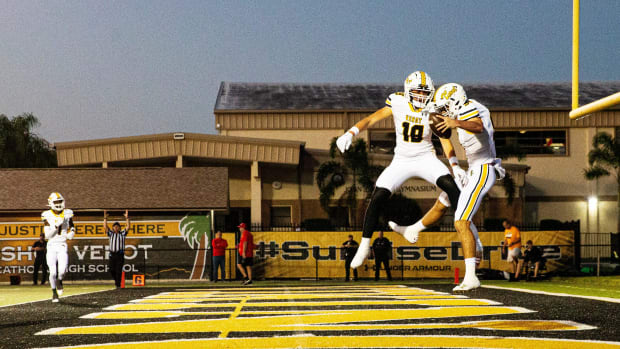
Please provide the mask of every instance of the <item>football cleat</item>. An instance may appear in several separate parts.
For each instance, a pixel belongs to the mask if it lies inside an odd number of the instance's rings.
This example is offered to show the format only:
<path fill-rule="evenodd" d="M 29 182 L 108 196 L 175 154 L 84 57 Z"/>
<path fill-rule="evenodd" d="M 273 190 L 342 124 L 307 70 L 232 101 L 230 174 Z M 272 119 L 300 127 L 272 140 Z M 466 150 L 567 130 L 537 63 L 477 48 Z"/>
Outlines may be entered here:
<path fill-rule="evenodd" d="M 475 277 L 465 280 L 460 284 L 456 286 L 453 288 L 453 292 L 463 291 L 467 291 L 475 289 L 479 287 L 480 287 L 480 282 L 477 277 L 473 276 Z"/>
<path fill-rule="evenodd" d="M 409 242 L 413 244 L 417 242 L 419 235 L 420 231 L 415 225 L 405 226 L 401 226 L 396 224 L 395 222 L 389 221 L 388 224 L 392 230 L 404 236 L 405 239 Z"/>
<path fill-rule="evenodd" d="M 359 247 L 351 263 L 351 268 L 355 269 L 361 266 L 364 262 L 370 253 L 370 247 L 368 243 L 364 244 L 363 240 L 362 243 Z"/>
<path fill-rule="evenodd" d="M 55 303 L 59 302 L 59 297 L 56 289 L 51 290 L 53 291 L 52 302 Z"/>
<path fill-rule="evenodd" d="M 62 280 L 58 280 L 57 285 L 57 289 L 58 295 L 62 295 L 64 290 L 63 287 Z"/>

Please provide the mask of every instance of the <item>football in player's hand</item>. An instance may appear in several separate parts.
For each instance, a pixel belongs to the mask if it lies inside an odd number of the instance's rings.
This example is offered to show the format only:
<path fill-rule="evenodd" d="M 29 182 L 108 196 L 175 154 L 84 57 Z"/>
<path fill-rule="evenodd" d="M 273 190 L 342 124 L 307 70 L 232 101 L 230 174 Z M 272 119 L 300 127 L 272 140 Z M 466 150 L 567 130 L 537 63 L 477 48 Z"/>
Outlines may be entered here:
<path fill-rule="evenodd" d="M 450 138 L 452 130 L 450 128 L 446 129 L 442 132 L 438 130 L 437 125 L 443 121 L 444 120 L 440 117 L 444 117 L 441 113 L 431 112 L 429 115 L 429 124 L 432 131 L 435 135 L 441 138 Z"/>

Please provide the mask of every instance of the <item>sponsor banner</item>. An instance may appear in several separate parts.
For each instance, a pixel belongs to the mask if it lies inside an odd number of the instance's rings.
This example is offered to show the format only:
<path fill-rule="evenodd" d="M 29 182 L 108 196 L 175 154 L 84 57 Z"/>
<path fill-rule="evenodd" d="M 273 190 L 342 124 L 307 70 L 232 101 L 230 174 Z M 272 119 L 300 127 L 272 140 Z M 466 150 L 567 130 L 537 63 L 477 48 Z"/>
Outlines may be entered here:
<path fill-rule="evenodd" d="M 344 267 L 345 261 L 341 246 L 349 234 L 353 234 L 356 241 L 361 242 L 361 232 L 255 232 L 256 254 L 256 275 L 263 275 L 267 278 L 343 278 L 345 273 Z M 464 272 L 464 261 L 460 241 L 456 232 L 422 232 L 416 245 L 411 245 L 399 234 L 392 232 L 385 232 L 385 237 L 391 241 L 393 246 L 390 267 L 393 277 L 419 278 L 424 277 L 453 278 L 456 268 L 460 268 L 462 276 Z M 573 231 L 546 231 L 544 232 L 522 232 L 523 243 L 530 239 L 542 250 L 547 260 L 547 272 L 565 268 L 573 262 Z M 481 268 L 503 271 L 511 269 L 502 251 L 501 244 L 504 236 L 504 232 L 480 232 L 481 241 L 485 247 Z M 358 270 L 359 277 L 374 277 L 375 261 L 369 258 Z"/>
<path fill-rule="evenodd" d="M 126 242 L 124 270 L 128 273 L 128 279 L 133 273 L 146 274 L 146 278 L 189 278 L 192 274 L 201 277 L 208 277 L 209 264 L 205 263 L 206 259 L 205 247 L 210 245 L 210 217 L 189 214 L 179 220 L 132 221 Z M 69 261 L 67 280 L 93 280 L 110 278 L 108 265 L 109 255 L 109 242 L 101 221 L 77 221 L 75 239 L 66 241 Z M 34 268 L 35 253 L 30 249 L 43 230 L 43 224 L 39 222 L 14 222 L 12 223 L 0 223 L 0 281 L 8 281 L 10 275 L 20 275 L 25 282 L 32 279 Z"/>
<path fill-rule="evenodd" d="M 130 279 L 132 274 L 145 274 L 147 279 L 208 279 L 211 265 L 210 256 L 205 250 L 210 244 L 210 236 L 201 225 L 205 223 L 195 216 L 187 216 L 179 221 L 131 222 L 134 227 L 126 239 L 125 269 Z M 341 247 L 350 232 L 253 232 L 256 246 L 254 272 L 257 278 L 343 278 L 345 261 Z M 390 266 L 393 277 L 419 278 L 454 277 L 455 268 L 460 268 L 463 276 L 464 263 L 459 239 L 456 232 L 423 232 L 415 245 L 410 245 L 401 235 L 386 231 L 385 236 L 393 243 L 393 250 Z M 97 235 L 68 241 L 69 269 L 67 280 L 109 279 L 108 263 L 109 253 L 107 237 Z M 31 280 L 35 254 L 30 251 L 38 233 L 24 237 L 15 237 L 0 239 L 0 281 L 7 282 L 10 275 L 20 274 L 24 282 Z M 522 232 L 522 241 L 532 240 L 542 249 L 547 259 L 547 272 L 565 268 L 573 263 L 573 231 L 549 231 L 545 232 Z M 481 239 L 485 247 L 481 268 L 505 271 L 510 269 L 499 243 L 503 240 L 503 232 L 480 232 Z M 234 233 L 224 233 L 223 238 L 227 240 L 229 249 L 226 255 L 226 276 L 235 275 L 236 254 Z M 358 270 L 360 277 L 374 277 L 375 261 L 369 258 Z M 352 232 L 356 241 L 361 241 L 361 232 Z M 161 226 L 164 233 L 159 235 L 157 226 Z"/>
<path fill-rule="evenodd" d="M 180 236 L 178 219 L 168 221 L 132 221 L 129 234 L 144 237 Z M 34 222 L 18 222 L 0 223 L 0 240 L 11 239 L 25 239 L 27 238 L 38 239 L 40 234 L 44 232 L 42 220 Z M 75 238 L 94 238 L 99 237 L 108 239 L 104 229 L 102 221 L 75 221 L 75 227 L 76 229 Z M 121 227 L 124 228 L 125 223 L 121 220 Z M 107 223 L 111 226 L 115 222 L 111 221 Z"/>

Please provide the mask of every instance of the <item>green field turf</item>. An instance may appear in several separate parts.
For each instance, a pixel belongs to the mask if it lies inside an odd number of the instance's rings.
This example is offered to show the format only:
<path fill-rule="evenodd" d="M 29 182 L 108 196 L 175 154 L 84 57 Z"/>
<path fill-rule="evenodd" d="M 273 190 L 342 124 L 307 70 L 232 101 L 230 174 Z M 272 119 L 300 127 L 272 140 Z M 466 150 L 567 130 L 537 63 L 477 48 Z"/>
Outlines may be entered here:
<path fill-rule="evenodd" d="M 52 293 L 50 287 L 47 285 L 39 285 L 35 286 L 29 285 L 22 285 L 16 286 L 2 285 L 0 288 L 0 307 L 5 306 L 44 300 L 51 300 Z M 77 284 L 65 284 L 65 291 L 62 297 L 72 296 L 73 295 L 90 293 L 114 289 L 114 286 L 109 285 Z"/>
<path fill-rule="evenodd" d="M 576 295 L 589 296 L 604 297 L 620 299 L 620 276 L 608 276 L 606 277 L 574 277 L 554 278 L 551 280 L 532 282 L 509 282 L 502 280 L 489 280 L 483 281 L 483 285 L 490 285 L 511 288 L 517 288 L 540 291 L 555 293 L 563 293 Z"/>

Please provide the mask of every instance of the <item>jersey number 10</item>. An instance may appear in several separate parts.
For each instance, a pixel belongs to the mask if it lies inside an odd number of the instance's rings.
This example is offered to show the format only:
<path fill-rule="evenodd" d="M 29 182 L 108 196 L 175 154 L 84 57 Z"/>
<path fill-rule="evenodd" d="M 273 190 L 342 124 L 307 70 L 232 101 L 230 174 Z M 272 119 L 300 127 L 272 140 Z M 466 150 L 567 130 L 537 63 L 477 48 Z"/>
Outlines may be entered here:
<path fill-rule="evenodd" d="M 411 126 L 409 122 L 404 122 L 402 123 L 403 131 L 403 138 L 405 142 L 409 142 L 418 143 L 422 141 L 423 136 L 424 126 L 422 125 L 416 125 L 412 127 Z"/>

